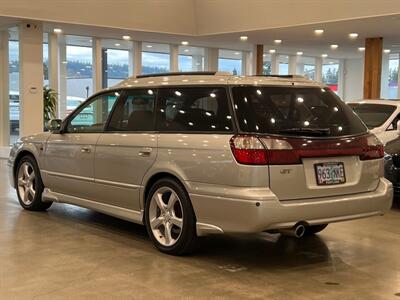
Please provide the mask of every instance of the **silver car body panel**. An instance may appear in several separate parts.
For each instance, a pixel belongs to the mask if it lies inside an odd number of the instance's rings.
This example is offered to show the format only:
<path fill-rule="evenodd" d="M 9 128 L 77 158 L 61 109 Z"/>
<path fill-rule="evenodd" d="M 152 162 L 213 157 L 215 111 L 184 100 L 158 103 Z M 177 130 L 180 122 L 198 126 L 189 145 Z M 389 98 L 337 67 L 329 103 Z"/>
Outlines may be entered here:
<path fill-rule="evenodd" d="M 313 225 L 384 214 L 390 207 L 393 193 L 391 184 L 383 178 L 383 159 L 364 161 L 352 156 L 304 159 L 302 164 L 286 166 L 254 166 L 237 164 L 230 148 L 230 143 L 233 133 L 216 134 L 186 133 L 127 133 L 95 133 L 73 134 L 43 133 L 21 139 L 12 147 L 9 160 L 10 174 L 13 183 L 15 161 L 24 150 L 31 153 L 38 162 L 45 188 L 42 200 L 70 203 L 92 209 L 138 223 L 143 223 L 145 192 L 149 182 L 161 173 L 176 177 L 188 192 L 196 217 L 198 235 L 228 232 L 253 232 L 290 227 L 300 221 Z M 324 87 L 320 84 L 303 79 L 289 79 L 258 77 L 213 76 L 193 76 L 128 79 L 118 85 L 117 89 L 140 87 L 212 85 L 258 85 Z M 316 162 L 338 161 L 344 162 L 348 179 L 345 185 L 325 187 L 316 186 L 312 165 Z M 290 168 L 291 172 L 281 171 Z"/>

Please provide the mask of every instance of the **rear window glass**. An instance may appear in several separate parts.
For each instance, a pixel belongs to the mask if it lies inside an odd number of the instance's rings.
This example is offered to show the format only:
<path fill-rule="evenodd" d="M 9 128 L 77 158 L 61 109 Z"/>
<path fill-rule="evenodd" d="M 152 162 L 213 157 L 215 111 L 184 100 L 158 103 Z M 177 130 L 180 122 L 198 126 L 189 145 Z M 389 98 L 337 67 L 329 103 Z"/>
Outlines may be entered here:
<path fill-rule="evenodd" d="M 232 118 L 229 109 L 229 104 L 226 89 L 217 87 L 198 87 L 194 88 L 182 87 L 177 87 L 169 89 L 159 89 L 160 108 L 157 119 L 157 126 L 160 131 L 178 132 L 187 131 L 210 132 L 228 132 L 232 131 Z"/>
<path fill-rule="evenodd" d="M 396 107 L 392 105 L 373 104 L 361 103 L 350 103 L 349 105 L 356 113 L 367 126 L 370 129 L 381 126 L 393 113 L 395 111 Z"/>
<path fill-rule="evenodd" d="M 296 135 L 301 136 L 319 136 L 323 137 L 351 135 L 364 133 L 368 130 L 363 123 L 355 115 L 353 111 L 330 90 L 326 88 L 270 87 L 252 87 L 236 87 L 232 88 L 234 102 L 239 128 L 244 132 L 268 134 Z"/>

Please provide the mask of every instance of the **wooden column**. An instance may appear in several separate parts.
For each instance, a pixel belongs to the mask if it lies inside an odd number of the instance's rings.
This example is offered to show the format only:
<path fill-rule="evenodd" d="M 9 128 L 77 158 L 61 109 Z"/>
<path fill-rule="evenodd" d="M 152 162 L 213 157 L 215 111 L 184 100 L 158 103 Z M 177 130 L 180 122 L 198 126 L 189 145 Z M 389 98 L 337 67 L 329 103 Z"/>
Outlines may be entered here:
<path fill-rule="evenodd" d="M 263 75 L 263 49 L 264 49 L 263 45 L 257 45 L 256 48 L 256 75 Z"/>
<path fill-rule="evenodd" d="M 381 92 L 381 80 L 382 62 L 383 40 L 382 38 L 367 38 L 365 41 L 365 53 L 364 76 L 364 99 L 379 99 Z"/>

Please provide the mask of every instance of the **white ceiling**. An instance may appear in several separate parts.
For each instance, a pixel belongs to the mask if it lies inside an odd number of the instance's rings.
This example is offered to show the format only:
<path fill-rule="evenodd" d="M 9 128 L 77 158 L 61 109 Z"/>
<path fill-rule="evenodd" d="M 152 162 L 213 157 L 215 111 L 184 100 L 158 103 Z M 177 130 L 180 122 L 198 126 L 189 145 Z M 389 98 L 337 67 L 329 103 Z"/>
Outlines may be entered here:
<path fill-rule="evenodd" d="M 54 28 L 62 28 L 64 33 L 77 36 L 99 37 L 111 40 L 103 42 L 111 48 L 117 48 L 114 44 L 119 43 L 121 48 L 130 48 L 128 44 L 121 40 L 122 35 L 130 35 L 133 40 L 139 40 L 152 43 L 180 44 L 181 41 L 186 40 L 193 46 L 252 51 L 254 44 L 264 44 L 266 53 L 269 49 L 276 49 L 277 53 L 288 54 L 294 54 L 298 51 L 302 51 L 304 56 L 319 56 L 325 52 L 331 58 L 362 58 L 364 54 L 357 51 L 358 47 L 363 46 L 366 37 L 383 37 L 385 48 L 391 49 L 392 53 L 400 53 L 400 14 L 384 16 L 373 17 L 305 25 L 229 33 L 197 36 L 159 33 L 93 26 L 48 22 L 43 22 L 44 31 L 52 32 Z M 4 29 L 16 24 L 22 20 L 18 18 L 0 17 L 0 29 Z M 318 37 L 313 33 L 313 29 L 325 29 L 324 35 Z M 358 39 L 352 40 L 347 35 L 353 31 L 359 34 Z M 245 43 L 239 40 L 240 35 L 248 35 L 248 39 Z M 276 45 L 272 42 L 275 38 L 283 40 L 282 45 Z M 339 48 L 334 51 L 329 48 L 329 44 L 338 44 Z"/>

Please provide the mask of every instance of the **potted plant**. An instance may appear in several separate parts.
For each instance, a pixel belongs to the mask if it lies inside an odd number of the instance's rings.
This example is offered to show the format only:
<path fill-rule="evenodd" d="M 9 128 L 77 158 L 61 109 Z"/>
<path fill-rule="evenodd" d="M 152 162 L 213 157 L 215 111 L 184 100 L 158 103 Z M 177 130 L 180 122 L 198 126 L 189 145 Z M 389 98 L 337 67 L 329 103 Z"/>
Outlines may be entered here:
<path fill-rule="evenodd" d="M 44 118 L 44 123 L 46 124 L 52 119 L 56 118 L 57 98 L 57 93 L 54 89 L 47 87 L 49 86 L 44 86 L 43 89 L 43 98 Z"/>

